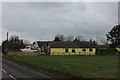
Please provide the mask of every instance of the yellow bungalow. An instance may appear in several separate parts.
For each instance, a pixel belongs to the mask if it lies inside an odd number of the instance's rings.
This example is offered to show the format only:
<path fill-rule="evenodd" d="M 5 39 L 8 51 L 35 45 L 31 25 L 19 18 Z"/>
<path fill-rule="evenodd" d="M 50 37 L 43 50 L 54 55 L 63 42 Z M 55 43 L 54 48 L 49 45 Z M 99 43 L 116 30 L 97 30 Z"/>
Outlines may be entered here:
<path fill-rule="evenodd" d="M 54 42 L 50 42 L 50 55 L 95 55 L 96 53 L 96 49 L 93 43 L 89 42 L 75 42 L 61 41 L 52 41 Z"/>
<path fill-rule="evenodd" d="M 115 49 L 118 49 L 116 50 L 120 52 L 120 46 L 119 46 Z"/>

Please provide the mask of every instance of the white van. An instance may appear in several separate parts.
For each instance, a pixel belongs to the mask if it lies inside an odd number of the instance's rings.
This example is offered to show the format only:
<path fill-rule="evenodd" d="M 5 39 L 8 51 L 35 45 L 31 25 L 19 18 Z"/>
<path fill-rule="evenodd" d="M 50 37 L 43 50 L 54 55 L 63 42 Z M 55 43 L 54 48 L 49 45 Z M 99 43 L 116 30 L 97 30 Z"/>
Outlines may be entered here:
<path fill-rule="evenodd" d="M 31 47 L 31 46 L 27 46 L 23 49 L 19 49 L 23 52 L 38 52 L 38 50 L 34 48 Z"/>

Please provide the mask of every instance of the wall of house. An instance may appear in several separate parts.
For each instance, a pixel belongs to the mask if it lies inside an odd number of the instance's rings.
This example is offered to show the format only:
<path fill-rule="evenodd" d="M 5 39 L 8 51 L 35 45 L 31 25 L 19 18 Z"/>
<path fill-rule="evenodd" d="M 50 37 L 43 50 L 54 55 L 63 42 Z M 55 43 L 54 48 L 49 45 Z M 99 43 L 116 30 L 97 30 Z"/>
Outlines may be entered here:
<path fill-rule="evenodd" d="M 96 49 L 95 48 L 51 48 L 50 51 L 50 55 L 95 55 L 96 51 Z M 66 49 L 68 49 L 68 52 L 66 52 Z M 92 49 L 92 51 L 89 50 Z M 82 50 L 84 49 L 85 51 Z M 75 53 L 74 51 L 75 49 Z"/>
<path fill-rule="evenodd" d="M 118 52 L 119 50 L 120 52 L 120 48 L 116 48 Z"/>

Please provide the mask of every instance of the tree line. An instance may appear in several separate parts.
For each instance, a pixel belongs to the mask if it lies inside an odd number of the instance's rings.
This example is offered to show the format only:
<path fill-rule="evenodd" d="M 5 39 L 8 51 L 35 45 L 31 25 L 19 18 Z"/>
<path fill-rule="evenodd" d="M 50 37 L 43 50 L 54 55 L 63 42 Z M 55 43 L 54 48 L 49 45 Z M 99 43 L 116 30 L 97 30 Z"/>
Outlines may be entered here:
<path fill-rule="evenodd" d="M 22 48 L 23 48 L 27 45 L 29 45 L 29 41 L 21 39 L 20 40 L 18 36 L 14 35 L 15 36 L 11 36 L 9 39 L 2 42 L 2 51 L 3 53 L 7 53 L 7 51 L 18 51 Z"/>
<path fill-rule="evenodd" d="M 114 26 L 106 35 L 108 43 L 109 41 L 109 46 L 113 48 L 114 48 L 119 46 L 120 48 L 120 25 L 118 25 Z"/>
<path fill-rule="evenodd" d="M 108 43 L 106 39 L 99 37 L 97 37 L 94 39 L 91 38 L 87 39 L 83 36 L 81 35 L 73 36 L 71 35 L 65 36 L 62 34 L 57 34 L 54 39 L 54 41 L 68 41 L 81 42 L 89 42 L 87 41 L 92 42 L 93 42 L 99 45 L 107 45 Z"/>
<path fill-rule="evenodd" d="M 110 47 L 113 48 L 120 46 L 120 25 L 117 25 L 113 27 L 106 35 L 107 40 L 106 40 L 102 38 L 96 38 L 96 40 L 90 39 L 88 40 L 91 42 L 92 42 L 97 45 L 98 44 L 100 43 L 98 42 L 105 44 L 103 45 L 108 45 L 108 43 Z M 25 46 L 30 44 L 30 42 L 26 40 L 21 39 L 20 40 L 18 36 L 14 35 L 15 36 L 12 36 L 8 39 L 2 42 L 2 51 L 3 53 L 7 53 L 7 51 L 19 51 L 20 49 L 25 47 Z M 82 36 L 80 35 L 75 37 L 71 35 L 65 36 L 61 34 L 57 34 L 54 39 L 53 41 L 77 41 L 78 42 L 83 41 L 87 41 L 84 36 Z"/>
<path fill-rule="evenodd" d="M 109 45 L 110 48 L 120 47 L 120 25 L 117 25 L 113 27 L 106 35 L 106 37 L 107 39 L 96 37 L 96 40 L 90 39 L 88 40 L 91 42 L 93 42 L 99 45 L 100 44 L 105 45 Z M 84 36 L 80 35 L 79 35 L 75 37 L 71 35 L 65 36 L 61 34 L 57 34 L 55 37 L 54 41 L 87 41 Z"/>

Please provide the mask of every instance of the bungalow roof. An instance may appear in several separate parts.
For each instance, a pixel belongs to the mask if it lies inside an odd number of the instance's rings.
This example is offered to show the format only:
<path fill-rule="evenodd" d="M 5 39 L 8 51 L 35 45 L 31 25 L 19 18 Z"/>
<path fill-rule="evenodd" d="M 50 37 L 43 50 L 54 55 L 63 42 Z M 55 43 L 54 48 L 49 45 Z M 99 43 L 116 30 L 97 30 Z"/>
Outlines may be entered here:
<path fill-rule="evenodd" d="M 97 46 L 93 43 L 91 42 L 81 42 L 67 41 L 37 41 L 39 47 L 45 46 L 43 47 L 45 47 L 49 45 L 51 48 L 92 48 Z"/>
<path fill-rule="evenodd" d="M 50 47 L 55 48 L 92 48 L 96 46 L 92 43 L 90 42 L 76 42 L 70 41 L 72 42 L 64 41 L 53 41 L 51 42 L 50 43 Z"/>

